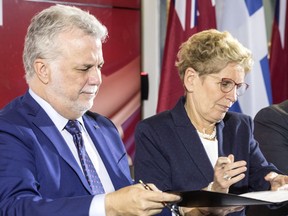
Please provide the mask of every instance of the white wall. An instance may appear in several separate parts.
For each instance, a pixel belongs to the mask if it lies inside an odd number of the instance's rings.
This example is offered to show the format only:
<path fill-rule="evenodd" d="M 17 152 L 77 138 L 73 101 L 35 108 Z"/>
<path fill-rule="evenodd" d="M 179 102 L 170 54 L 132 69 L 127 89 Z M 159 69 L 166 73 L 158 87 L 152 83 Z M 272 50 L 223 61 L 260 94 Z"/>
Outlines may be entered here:
<path fill-rule="evenodd" d="M 149 80 L 149 93 L 148 100 L 143 100 L 143 108 L 142 110 L 143 114 L 143 118 L 146 118 L 156 113 L 156 109 L 158 97 L 158 93 L 160 74 L 161 50 L 160 49 L 160 0 L 142 0 L 142 71 L 148 72 Z"/>
<path fill-rule="evenodd" d="M 0 26 L 4 25 L 3 24 L 3 4 L 2 0 L 0 0 Z"/>
<path fill-rule="evenodd" d="M 167 7 L 169 0 L 142 0 L 142 71 L 149 73 L 149 95 L 148 100 L 143 101 L 143 118 L 146 118 L 152 115 L 156 114 L 157 103 L 158 99 L 158 92 L 160 80 L 161 68 L 162 59 L 165 41 L 166 34 L 167 16 Z"/>

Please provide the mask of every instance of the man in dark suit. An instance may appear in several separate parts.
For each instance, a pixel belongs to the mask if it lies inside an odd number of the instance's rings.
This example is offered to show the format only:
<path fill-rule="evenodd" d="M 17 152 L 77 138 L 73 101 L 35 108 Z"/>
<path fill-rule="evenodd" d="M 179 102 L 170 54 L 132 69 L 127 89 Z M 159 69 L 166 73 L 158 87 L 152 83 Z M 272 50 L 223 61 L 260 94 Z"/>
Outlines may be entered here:
<path fill-rule="evenodd" d="M 281 103 L 272 105 L 264 108 L 258 112 L 254 119 L 255 128 L 254 131 L 254 135 L 259 144 L 260 147 L 267 160 L 273 163 L 279 169 L 283 172 L 288 175 L 288 166 L 287 162 L 288 154 L 288 100 L 286 100 Z"/>
<path fill-rule="evenodd" d="M 23 56 L 25 69 L 25 74 L 29 89 L 25 95 L 17 98 L 7 105 L 0 113 L 0 215 L 34 216 L 109 215 L 152 215 L 160 212 L 164 206 L 162 202 L 177 202 L 181 197 L 171 194 L 146 190 L 142 185 L 138 184 L 130 186 L 132 182 L 130 175 L 126 151 L 116 128 L 112 122 L 103 116 L 87 111 L 92 107 L 94 99 L 101 83 L 101 69 L 103 65 L 102 43 L 107 35 L 107 30 L 95 17 L 75 7 L 56 5 L 42 11 L 33 18 L 26 36 Z M 154 190 L 158 190 L 154 185 L 150 185 Z"/>
<path fill-rule="evenodd" d="M 281 103 L 272 105 L 264 108 L 259 111 L 256 115 L 254 119 L 254 137 L 259 143 L 260 148 L 267 160 L 271 162 L 280 170 L 288 176 L 288 163 L 287 165 L 288 157 L 288 100 L 286 100 Z M 288 216 L 288 204 L 285 206 L 251 206 L 248 212 L 248 216 L 252 216 L 256 215 L 267 216 L 273 215 L 282 216 Z"/>

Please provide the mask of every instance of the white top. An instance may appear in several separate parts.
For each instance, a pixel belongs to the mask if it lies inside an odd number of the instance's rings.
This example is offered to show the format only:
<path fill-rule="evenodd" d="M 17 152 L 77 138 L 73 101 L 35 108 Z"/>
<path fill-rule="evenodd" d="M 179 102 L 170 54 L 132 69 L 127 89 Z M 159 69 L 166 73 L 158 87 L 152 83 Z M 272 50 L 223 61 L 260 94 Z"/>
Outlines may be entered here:
<path fill-rule="evenodd" d="M 214 140 L 210 140 L 206 139 L 200 137 L 201 140 L 204 147 L 209 158 L 213 168 L 215 167 L 217 159 L 218 159 L 218 141 L 216 137 L 215 138 Z"/>

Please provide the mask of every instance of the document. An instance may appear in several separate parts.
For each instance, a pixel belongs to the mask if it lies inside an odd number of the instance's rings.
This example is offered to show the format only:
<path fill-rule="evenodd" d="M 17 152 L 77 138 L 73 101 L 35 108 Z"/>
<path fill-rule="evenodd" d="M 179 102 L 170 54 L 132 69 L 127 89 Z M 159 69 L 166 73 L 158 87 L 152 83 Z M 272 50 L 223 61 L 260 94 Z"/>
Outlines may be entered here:
<path fill-rule="evenodd" d="M 275 203 L 287 202 L 288 200 L 288 191 L 282 190 L 284 191 L 268 191 L 252 192 L 239 195 L 240 196 L 255 199 L 264 201 L 268 202 Z"/>
<path fill-rule="evenodd" d="M 178 204 L 179 206 L 190 207 L 215 207 L 236 206 L 262 205 L 276 204 L 287 202 L 288 204 L 288 191 L 271 191 L 255 192 L 247 193 L 239 195 L 215 192 L 200 190 L 196 191 L 174 192 L 182 196 L 182 200 Z"/>

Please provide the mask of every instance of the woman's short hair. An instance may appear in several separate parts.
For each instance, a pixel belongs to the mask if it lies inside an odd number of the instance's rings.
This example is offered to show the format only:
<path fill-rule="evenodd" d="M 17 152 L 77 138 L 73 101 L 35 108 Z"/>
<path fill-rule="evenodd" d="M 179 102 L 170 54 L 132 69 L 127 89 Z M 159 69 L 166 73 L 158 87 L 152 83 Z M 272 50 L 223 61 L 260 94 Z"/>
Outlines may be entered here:
<path fill-rule="evenodd" d="M 223 69 L 230 63 L 236 63 L 244 68 L 245 74 L 252 70 L 253 62 L 251 51 L 245 47 L 227 31 L 221 32 L 214 29 L 207 30 L 202 31 L 193 35 L 185 42 L 181 45 L 177 57 L 176 66 L 178 70 L 180 78 L 183 81 L 186 69 L 190 67 L 199 73 L 199 76 L 220 72 Z"/>

